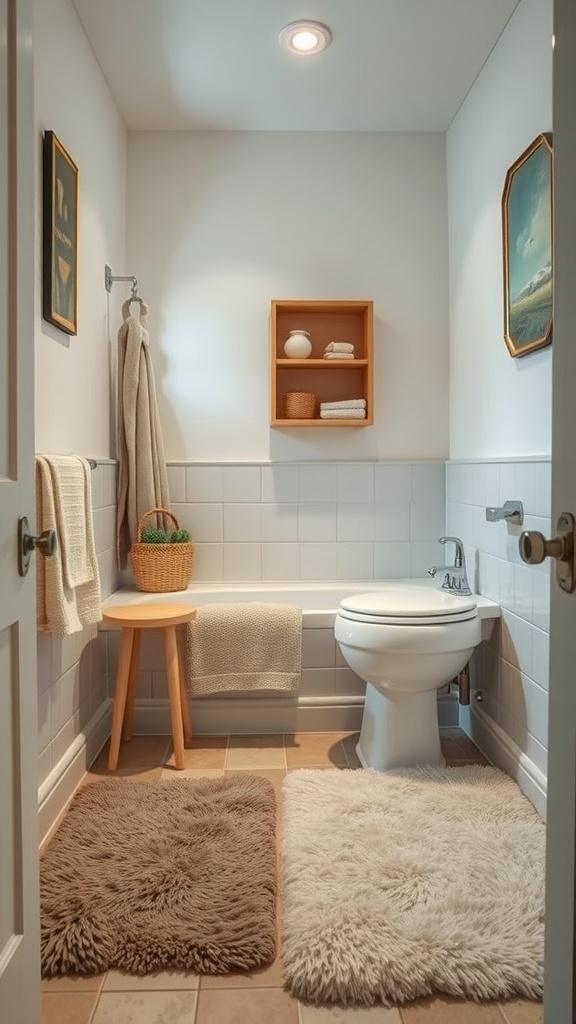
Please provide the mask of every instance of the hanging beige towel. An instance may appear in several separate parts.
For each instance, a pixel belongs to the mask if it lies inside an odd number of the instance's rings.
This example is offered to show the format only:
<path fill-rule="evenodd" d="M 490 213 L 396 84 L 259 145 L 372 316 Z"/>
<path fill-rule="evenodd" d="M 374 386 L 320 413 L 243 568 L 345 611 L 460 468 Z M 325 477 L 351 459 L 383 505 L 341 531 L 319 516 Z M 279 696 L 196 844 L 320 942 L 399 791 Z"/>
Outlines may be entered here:
<path fill-rule="evenodd" d="M 186 625 L 186 669 L 188 690 L 194 697 L 218 694 L 240 695 L 247 692 L 276 690 L 291 693 L 296 692 L 299 686 L 301 667 L 302 612 L 298 605 L 278 603 L 246 602 L 247 603 L 213 604 L 198 607 L 195 620 Z"/>
<path fill-rule="evenodd" d="M 37 623 L 39 630 L 59 636 L 69 635 L 101 620 L 101 599 L 99 573 L 95 550 L 93 530 L 90 469 L 86 461 L 75 456 L 58 456 L 38 455 L 36 461 L 37 531 L 55 530 L 57 538 L 56 552 L 49 558 L 36 553 L 37 589 Z"/>
<path fill-rule="evenodd" d="M 140 304 L 140 315 L 136 317 L 130 315 L 130 301 L 123 304 L 122 311 L 124 321 L 118 333 L 118 457 L 119 461 L 117 507 L 117 560 L 120 568 L 126 568 L 131 543 L 137 539 L 138 522 L 150 508 L 170 508 L 168 486 L 161 427 L 158 411 L 153 369 L 150 357 L 147 324 L 148 306 L 141 300 L 137 300 Z"/>

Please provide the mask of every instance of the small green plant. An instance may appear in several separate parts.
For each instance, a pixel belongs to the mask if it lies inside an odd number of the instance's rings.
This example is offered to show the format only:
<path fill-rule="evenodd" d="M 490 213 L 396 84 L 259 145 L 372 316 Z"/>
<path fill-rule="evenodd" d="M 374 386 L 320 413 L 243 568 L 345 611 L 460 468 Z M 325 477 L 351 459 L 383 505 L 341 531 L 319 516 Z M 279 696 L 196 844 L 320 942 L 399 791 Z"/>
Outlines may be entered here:
<path fill-rule="evenodd" d="M 188 530 L 184 528 L 174 530 L 169 538 L 169 543 L 185 543 L 190 541 L 190 535 Z"/>
<path fill-rule="evenodd" d="M 188 530 L 184 529 L 176 529 L 168 533 L 165 529 L 147 528 L 141 531 L 140 541 L 143 543 L 157 544 L 178 543 L 190 542 L 190 535 Z"/>

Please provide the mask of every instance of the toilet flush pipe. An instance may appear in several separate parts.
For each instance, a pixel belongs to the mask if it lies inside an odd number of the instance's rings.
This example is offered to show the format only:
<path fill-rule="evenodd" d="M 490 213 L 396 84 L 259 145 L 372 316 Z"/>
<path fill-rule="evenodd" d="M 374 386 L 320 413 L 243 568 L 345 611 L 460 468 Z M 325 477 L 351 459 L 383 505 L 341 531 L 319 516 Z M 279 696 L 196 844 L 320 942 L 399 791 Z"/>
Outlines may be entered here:
<path fill-rule="evenodd" d="M 470 705 L 470 680 L 469 661 L 459 673 L 457 678 L 459 694 L 458 700 L 460 705 Z"/>

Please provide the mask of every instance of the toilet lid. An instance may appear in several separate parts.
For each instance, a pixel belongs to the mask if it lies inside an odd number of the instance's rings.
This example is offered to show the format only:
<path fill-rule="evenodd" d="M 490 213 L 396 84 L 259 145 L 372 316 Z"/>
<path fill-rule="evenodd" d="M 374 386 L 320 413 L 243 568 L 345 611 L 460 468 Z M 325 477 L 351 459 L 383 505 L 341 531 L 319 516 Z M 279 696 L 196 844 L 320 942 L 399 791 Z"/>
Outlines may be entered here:
<path fill-rule="evenodd" d="M 477 613 L 476 601 L 473 595 L 459 596 L 437 589 L 413 586 L 415 587 L 383 587 L 382 590 L 352 595 L 345 598 L 340 603 L 339 612 L 343 617 L 361 621 L 374 621 L 394 623 L 440 624 L 446 622 L 464 621 L 475 617 Z"/>

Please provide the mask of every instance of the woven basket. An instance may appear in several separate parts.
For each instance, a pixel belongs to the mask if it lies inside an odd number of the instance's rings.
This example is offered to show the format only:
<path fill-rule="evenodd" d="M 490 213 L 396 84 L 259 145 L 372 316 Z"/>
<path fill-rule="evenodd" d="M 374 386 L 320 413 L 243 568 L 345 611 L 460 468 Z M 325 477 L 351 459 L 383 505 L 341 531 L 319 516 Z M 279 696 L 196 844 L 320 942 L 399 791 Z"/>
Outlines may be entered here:
<path fill-rule="evenodd" d="M 135 584 L 140 591 L 159 593 L 185 590 L 189 584 L 192 573 L 194 557 L 194 548 L 192 542 L 168 543 L 141 543 L 141 537 L 146 519 L 153 514 L 161 514 L 168 517 L 173 521 L 175 529 L 180 528 L 177 519 L 171 512 L 162 508 L 156 508 L 148 511 L 139 521 L 137 533 L 137 541 L 131 545 L 130 553 Z"/>
<path fill-rule="evenodd" d="M 316 402 L 316 395 L 312 393 L 300 392 L 289 392 L 285 394 L 284 403 L 284 409 L 286 418 L 305 419 L 309 419 L 314 417 Z"/>

